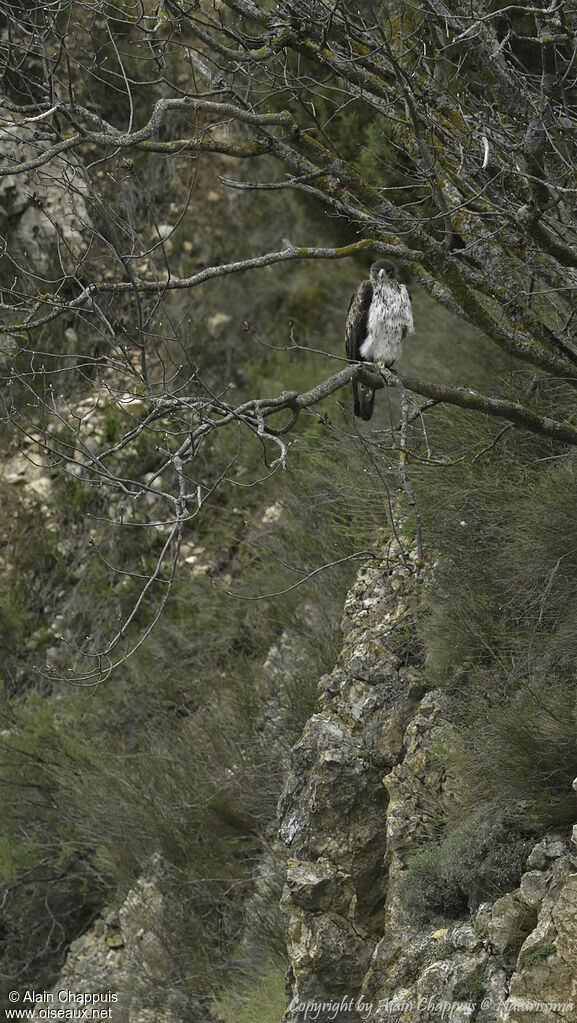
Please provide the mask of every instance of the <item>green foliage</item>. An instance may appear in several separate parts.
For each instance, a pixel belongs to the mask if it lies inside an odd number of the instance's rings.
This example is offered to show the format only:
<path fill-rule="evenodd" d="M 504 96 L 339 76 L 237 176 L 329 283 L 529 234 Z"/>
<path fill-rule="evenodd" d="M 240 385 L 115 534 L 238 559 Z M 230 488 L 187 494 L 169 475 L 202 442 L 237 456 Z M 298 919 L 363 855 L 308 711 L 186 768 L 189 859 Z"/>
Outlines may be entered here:
<path fill-rule="evenodd" d="M 441 840 L 427 843 L 409 860 L 407 873 L 402 886 L 405 903 L 420 921 L 429 920 L 439 915 L 448 917 L 461 915 L 485 899 L 493 898 L 517 885 L 532 843 L 504 814 L 478 812 L 464 819 L 462 823 L 449 827 Z"/>
<path fill-rule="evenodd" d="M 444 754 L 461 780 L 463 806 L 472 809 L 488 801 L 521 815 L 529 826 L 565 825 L 574 818 L 577 807 L 571 783 L 577 772 L 577 644 L 572 623 L 577 612 L 577 533 L 574 512 L 577 467 L 573 455 L 558 454 L 540 442 L 509 432 L 492 448 L 489 437 L 497 431 L 489 425 L 484 434 L 476 423 L 477 449 L 487 453 L 474 460 L 456 461 L 450 468 L 419 473 L 416 480 L 428 544 L 439 553 L 421 609 L 420 630 L 427 652 L 429 681 L 454 689 L 453 712 L 454 738 Z M 455 450 L 475 444 L 464 431 Z"/>
<path fill-rule="evenodd" d="M 34 616 L 30 612 L 21 602 L 17 595 L 12 601 L 4 599 L 0 603 L 0 656 L 4 671 L 6 670 L 7 662 L 13 658 L 14 650 L 19 648 L 24 641 L 34 620 Z"/>
<path fill-rule="evenodd" d="M 540 663 L 571 663 L 577 649 L 567 631 L 567 608 L 576 605 L 577 589 L 575 582 L 575 522 L 572 510 L 576 468 L 573 455 L 557 455 L 544 444 L 511 432 L 499 442 L 497 453 L 489 451 L 483 458 L 461 460 L 447 469 L 420 474 L 417 483 L 420 491 L 424 524 L 430 544 L 440 552 L 423 617 L 423 634 L 431 652 L 432 669 L 448 681 L 450 674 L 449 660 L 460 674 L 466 666 L 491 658 L 497 663 L 514 652 L 517 678 L 527 677 L 528 669 Z M 482 451 L 498 431 L 488 423 L 483 430 L 472 416 L 468 427 L 475 430 L 476 444 L 464 421 L 454 454 L 470 448 Z M 444 658 L 441 637 L 449 637 L 443 648 L 452 655 Z M 438 428 L 448 426 L 443 415 Z"/>
<path fill-rule="evenodd" d="M 482 697 L 477 694 L 471 695 L 468 715 L 457 734 L 449 756 L 457 772 L 463 779 L 463 803 L 470 807 L 490 803 L 515 809 L 529 826 L 541 828 L 567 826 L 575 820 L 576 802 L 572 784 L 577 768 L 577 714 L 574 679 L 560 674 L 533 678 L 508 691 L 499 699 Z"/>
<path fill-rule="evenodd" d="M 107 900 L 117 899 L 156 863 L 161 903 L 151 907 L 148 923 L 174 965 L 165 985 L 190 992 L 226 989 L 219 1006 L 224 1019 L 247 1023 L 280 1017 L 285 1003 L 279 965 L 261 958 L 283 940 L 275 904 L 280 878 L 270 878 L 271 895 L 259 921 L 262 980 L 238 994 L 228 986 L 243 968 L 238 935 L 245 934 L 244 903 L 270 835 L 289 750 L 316 704 L 316 684 L 339 650 L 342 597 L 388 515 L 390 446 L 386 422 L 398 419 L 398 396 L 379 395 L 380 418 L 367 427 L 367 447 L 360 447 L 339 407 L 351 400 L 341 392 L 301 419 L 291 437 L 287 471 L 269 477 L 260 440 L 218 431 L 187 468 L 191 490 L 223 480 L 185 530 L 184 542 L 196 551 L 205 575 L 183 568 L 165 615 L 146 644 L 109 682 L 95 690 L 43 684 L 43 698 L 22 689 L 10 705 L 0 755 L 0 868 L 3 878 L 6 973 L 47 984 L 69 942 Z M 422 615 L 422 635 L 430 654 L 430 682 L 467 689 L 447 759 L 464 781 L 465 820 L 419 852 L 410 865 L 408 894 L 417 914 L 460 912 L 473 900 L 514 884 L 528 847 L 525 833 L 506 822 L 569 819 L 568 781 L 574 774 L 575 565 L 574 482 L 561 460 L 553 471 L 535 460 L 551 455 L 546 446 L 509 437 L 491 446 L 499 428 L 462 415 L 458 428 L 438 409 L 427 420 L 433 450 L 456 460 L 453 468 L 412 470 L 428 549 L 441 552 Z M 231 393 L 233 400 L 309 387 L 342 366 L 344 321 L 349 297 L 371 260 L 369 254 L 355 261 L 287 263 L 221 279 L 191 293 L 168 292 L 162 321 L 143 303 L 152 373 L 164 374 L 175 394 Z M 136 526 L 137 512 L 109 499 L 104 476 L 92 490 L 75 477 L 55 484 L 56 535 L 49 537 L 27 517 L 12 561 L 25 586 L 13 581 L 0 606 L 0 646 L 5 674 L 29 671 L 40 623 L 66 622 L 60 665 L 65 672 L 70 647 L 93 653 L 132 606 L 163 542 L 160 532 Z M 310 243 L 314 227 L 327 245 L 327 217 L 279 190 L 249 204 L 242 190 L 235 196 L 235 216 L 194 195 L 171 241 L 171 272 L 186 276 L 203 265 L 276 249 L 286 230 L 295 244 Z M 315 97 L 307 130 L 330 133 L 338 153 L 393 202 L 406 185 L 414 201 L 424 195 L 393 147 L 386 118 L 314 79 Z M 204 173 L 203 160 L 144 155 L 109 163 L 105 188 L 122 193 L 121 251 L 136 252 L 132 230 L 156 242 L 159 224 L 187 206 L 190 175 Z M 79 12 L 79 46 L 100 55 L 89 105 L 120 127 L 127 125 L 127 94 L 115 87 L 120 68 L 106 20 L 121 34 L 124 66 L 136 83 L 133 123 L 143 125 L 163 86 L 155 74 L 140 82 L 148 40 L 136 46 L 130 4 Z M 450 339 L 445 314 L 420 292 L 413 303 L 423 343 L 409 341 L 402 365 L 429 378 L 493 386 L 510 369 L 468 325 L 459 323 Z M 77 398 L 96 384 L 102 341 L 78 319 L 73 351 L 64 331 L 46 326 L 34 342 L 59 365 L 79 365 L 78 373 L 59 374 L 61 394 Z M 167 423 L 160 421 L 115 465 L 122 478 L 139 480 L 157 469 Z M 26 384 L 13 387 L 16 408 L 27 408 L 32 384 L 49 400 L 49 377 L 24 350 L 14 363 Z M 104 409 L 103 440 L 114 445 L 128 424 L 113 402 Z M 111 322 L 126 327 L 129 350 L 135 317 L 121 297 L 110 298 Z M 96 239 L 82 269 L 88 281 L 110 273 Z M 75 448 L 75 423 L 50 436 L 65 464 Z M 106 240 L 111 234 L 106 193 L 90 216 Z M 158 602 L 158 589 L 143 602 L 133 628 L 147 623 Z M 190 72 L 173 66 L 166 46 L 165 85 L 176 70 L 184 93 Z M 478 804 L 487 793 L 498 812 L 492 821 L 478 815 Z M 270 160 L 252 164 L 250 176 L 271 180 Z M 417 457 L 427 455 L 417 419 L 411 439 Z M 497 386 L 516 395 L 526 380 L 522 375 Z M 308 102 L 278 90 L 278 106 Z M 106 386 L 123 388 L 120 361 Z M 168 121 L 157 132 L 159 142 L 175 123 Z M 151 258 L 164 270 L 161 245 Z"/>
<path fill-rule="evenodd" d="M 47 637 L 42 614 L 50 604 L 66 576 L 61 555 L 54 534 L 46 526 L 34 503 L 23 501 L 13 487 L 5 486 L 0 489 L 3 516 L 0 525 L 0 544 L 3 554 L 0 576 L 2 595 L 0 602 L 0 682 L 5 684 L 4 695 L 8 698 L 23 686 L 29 685 L 35 673 L 29 662 L 35 657 L 41 658 Z"/>
<path fill-rule="evenodd" d="M 260 491 L 231 485 L 220 493 L 219 517 L 192 525 L 189 540 L 204 548 L 208 572 L 188 575 L 185 566 L 165 615 L 145 646 L 113 679 L 95 690 L 55 685 L 50 701 L 32 694 L 12 706 L 14 737 L 0 755 L 0 776 L 20 815 L 3 815 L 0 836 L 7 886 L 29 877 L 27 920 L 43 916 L 44 887 L 36 882 L 39 871 L 64 895 L 53 911 L 64 916 L 62 945 L 35 948 L 35 928 L 29 927 L 38 972 L 48 977 L 64 945 L 94 910 L 94 903 L 120 897 L 160 857 L 158 885 L 164 898 L 146 923 L 166 950 L 174 969 L 166 982 L 174 989 L 211 991 L 224 984 L 231 971 L 247 968 L 238 953 L 238 936 L 244 925 L 244 901 L 275 815 L 289 750 L 315 706 L 318 677 L 333 664 L 339 647 L 341 603 L 356 569 L 355 552 L 369 549 L 377 527 L 386 520 L 386 501 L 372 467 L 353 457 L 349 443 L 306 419 L 288 471 L 264 483 Z M 130 586 L 106 564 L 129 565 L 142 533 L 115 529 L 93 517 L 84 522 L 72 514 L 68 525 L 81 539 L 88 524 L 96 532 L 97 550 L 89 546 L 82 569 L 66 592 L 67 617 L 80 641 L 96 608 L 103 623 L 130 598 Z M 251 950 L 282 948 L 282 925 L 277 912 L 280 878 L 270 878 L 271 898 L 262 910 Z M 20 938 L 19 901 L 12 895 L 5 923 L 12 950 L 9 971 L 27 973 L 27 964 Z M 44 795 L 31 806 L 23 793 L 41 778 Z M 138 553 L 145 571 L 150 551 Z M 77 915 L 67 917 L 69 902 L 77 907 Z M 51 750 L 49 763 L 43 765 L 42 750 Z M 18 768 L 26 750 L 27 773 Z M 317 567 L 338 562 L 320 574 Z M 253 454 L 244 451 L 245 467 Z"/>
<path fill-rule="evenodd" d="M 574 513 L 576 466 L 574 455 L 558 452 L 542 442 L 464 416 L 457 436 L 444 412 L 429 420 L 429 441 L 434 450 L 442 440 L 447 466 L 413 470 L 426 545 L 437 553 L 420 609 L 419 628 L 427 653 L 428 682 L 450 689 L 450 729 L 439 753 L 456 781 L 459 798 L 459 823 L 447 822 L 443 838 L 423 846 L 408 864 L 406 900 L 420 918 L 462 913 L 482 898 L 491 897 L 516 885 L 533 836 L 552 826 L 562 827 L 574 822 L 577 805 L 571 785 L 577 771 L 577 648 L 572 624 L 577 612 L 577 532 Z M 567 396 L 561 391 L 541 394 L 544 406 L 560 408 Z"/>
<path fill-rule="evenodd" d="M 2 963 L 0 990 L 12 988 L 25 969 L 42 986 L 49 983 L 53 969 L 69 943 L 90 920 L 103 896 L 102 879 L 88 860 L 83 844 L 60 803 L 62 772 L 75 771 L 77 765 L 75 743 L 54 723 L 51 708 L 39 694 L 30 692 L 26 700 L 3 714 L 0 750 L 0 791 L 2 808 L 0 830 L 0 868 L 2 876 L 3 925 L 0 937 L 0 959 Z"/>
<path fill-rule="evenodd" d="M 116 404 L 110 403 L 106 405 L 104 414 L 105 420 L 104 436 L 108 443 L 116 443 L 120 438 L 122 431 L 121 415 Z"/>
<path fill-rule="evenodd" d="M 48 985 L 67 946 L 99 907 L 121 896 L 159 858 L 158 884 L 164 899 L 147 922 L 175 965 L 166 982 L 176 989 L 212 992 L 246 969 L 246 959 L 282 947 L 282 925 L 278 918 L 279 877 L 269 878 L 271 893 L 244 957 L 238 951 L 246 895 L 252 892 L 254 872 L 271 832 L 289 750 L 316 704 L 318 677 L 333 664 L 339 648 L 342 601 L 356 569 L 355 554 L 370 549 L 377 528 L 388 520 L 387 499 L 372 461 L 360 458 L 355 443 L 340 434 L 342 393 L 322 407 L 339 429 L 320 421 L 317 413 L 303 414 L 291 442 L 287 470 L 269 478 L 260 441 L 217 436 L 203 445 L 190 469 L 190 486 L 226 478 L 185 529 L 184 541 L 197 552 L 206 574 L 189 574 L 185 563 L 165 615 L 144 648 L 106 684 L 94 690 L 41 680 L 42 699 L 21 687 L 7 710 L 9 735 L 0 752 L 0 854 L 4 878 L 6 973 Z M 166 361 L 152 370 L 166 375 L 175 393 L 199 393 L 231 387 L 233 400 L 292 388 L 307 389 L 342 365 L 344 320 L 350 295 L 371 259 L 277 265 L 256 275 L 234 274 L 190 293 L 173 292 L 161 323 L 147 319 L 152 364 L 155 332 L 166 341 Z M 29 525 L 13 560 L 30 590 L 35 565 L 33 608 L 20 593 L 6 600 L 6 637 L 21 639 L 18 666 L 37 682 L 43 651 L 22 651 L 28 629 L 42 625 L 64 675 L 75 653 L 98 650 L 129 609 L 163 542 L 161 532 L 126 524 L 147 517 L 146 507 L 124 507 L 102 477 L 90 488 L 80 477 L 53 478 L 54 504 L 51 535 Z M 235 217 L 223 216 L 218 205 L 193 199 L 171 243 L 178 273 L 244 255 L 249 232 L 251 250 L 278 249 L 281 221 L 296 244 L 310 242 L 311 210 L 283 194 L 262 195 L 256 207 L 238 192 Z M 122 184 L 126 238 L 135 227 L 151 239 L 179 202 L 184 206 L 194 161 L 136 156 L 132 164 L 116 163 L 109 176 L 110 200 Z M 48 325 L 37 335 L 39 348 L 50 353 L 49 368 L 79 365 L 58 383 L 70 409 L 48 437 L 64 467 L 77 446 L 75 408 L 97 385 L 105 342 L 79 319 L 74 321 L 75 341 Z M 98 45 L 104 68 L 90 100 L 116 125 L 125 118 L 125 97 L 107 85 L 119 70 L 103 17 L 79 13 L 79 45 Z M 157 469 L 167 424 L 160 421 L 115 463 L 121 479 L 140 479 Z M 104 443 L 112 445 L 132 423 L 113 403 L 98 406 Z M 15 359 L 15 368 L 47 397 L 50 380 L 26 349 Z M 132 46 L 132 26 L 118 7 L 126 65 L 137 79 L 140 51 Z M 283 999 L 277 966 L 270 967 L 271 993 L 259 988 L 254 996 L 280 1015 Z M 99 280 L 109 267 L 97 241 L 85 258 L 87 275 Z M 102 393 L 107 397 L 135 386 L 118 362 Z M 157 87 L 142 83 L 133 115 L 143 124 Z M 106 194 L 89 215 L 106 238 L 109 232 Z M 140 610 L 134 629 L 149 620 L 159 593 L 152 591 Z M 120 296 L 110 306 L 118 323 L 133 323 Z M 231 1012 L 264 1018 L 248 997 Z M 13 388 L 16 407 L 28 409 L 27 388 Z M 257 163 L 255 176 L 271 177 L 270 160 Z M 215 312 L 232 315 L 220 329 L 210 326 Z M 355 118 L 352 111 L 341 137 L 348 142 Z M 322 354 L 295 350 L 293 340 Z M 314 213 L 325 237 L 327 219 Z M 46 937 L 49 925 L 59 934 L 57 942 Z"/>
<path fill-rule="evenodd" d="M 523 970 L 527 970 L 536 962 L 557 954 L 557 949 L 555 944 L 550 943 L 539 946 L 523 956 L 521 968 Z"/>
<path fill-rule="evenodd" d="M 223 1023 L 277 1023 L 284 1013 L 286 1006 L 285 983 L 285 968 L 283 964 L 273 961 L 268 964 L 260 977 L 244 988 L 225 991 L 216 999 L 214 1008 Z"/>
<path fill-rule="evenodd" d="M 101 494 L 97 494 L 87 486 L 86 482 L 71 476 L 66 476 L 60 482 L 56 492 L 55 504 L 60 523 L 64 525 L 83 524 L 90 513 L 101 512 L 104 508 Z"/>

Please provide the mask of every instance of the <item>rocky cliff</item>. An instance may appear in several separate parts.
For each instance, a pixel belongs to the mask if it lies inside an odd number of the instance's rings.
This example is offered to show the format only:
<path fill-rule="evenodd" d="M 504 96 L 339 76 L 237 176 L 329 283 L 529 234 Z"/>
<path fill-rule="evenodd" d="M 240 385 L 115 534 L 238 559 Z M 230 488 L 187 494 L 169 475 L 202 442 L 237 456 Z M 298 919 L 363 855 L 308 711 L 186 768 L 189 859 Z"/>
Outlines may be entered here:
<path fill-rule="evenodd" d="M 568 1023 L 577 1019 L 577 915 L 576 826 L 572 835 L 548 834 L 530 850 L 519 886 L 491 901 L 475 900 L 470 913 L 453 919 L 445 915 L 426 925 L 417 923 L 405 897 L 406 860 L 432 835 L 443 810 L 455 805 L 454 783 L 439 756 L 439 739 L 446 731 L 446 693 L 426 688 L 423 682 L 423 651 L 415 640 L 414 615 L 421 585 L 409 543 L 402 553 L 397 543 L 382 549 L 361 571 L 347 599 L 343 619 L 345 642 L 335 669 L 321 680 L 319 710 L 309 721 L 295 749 L 280 807 L 280 832 L 288 851 L 283 906 L 288 922 L 289 998 L 286 1023 L 316 1020 L 343 1023 L 420 1023 L 475 1020 L 479 1023 Z M 151 991 L 158 997 L 158 980 L 167 973 L 153 935 L 147 935 L 147 902 L 158 897 L 152 879 L 145 879 L 118 912 L 106 914 L 73 947 L 55 992 L 65 988 L 120 992 L 111 1017 L 123 1023 L 148 1023 L 152 1019 L 180 1022 L 186 1018 L 176 1002 L 153 1009 Z M 278 855 L 267 862 L 267 874 L 285 868 Z M 215 1018 L 206 1004 L 206 1019 Z"/>
<path fill-rule="evenodd" d="M 539 1019 L 544 1023 L 577 1020 L 577 874 L 575 870 L 576 826 L 572 836 L 548 835 L 531 850 L 519 887 L 475 908 L 466 918 L 444 918 L 419 928 L 406 904 L 406 861 L 421 843 L 434 835 L 435 822 L 454 801 L 454 787 L 439 755 L 439 739 L 446 731 L 445 692 L 423 686 L 422 653 L 414 639 L 413 616 L 419 589 L 413 554 L 401 554 L 397 545 L 388 547 L 362 570 L 347 600 L 344 617 L 345 644 L 337 666 L 320 684 L 320 706 L 293 752 L 292 768 L 280 806 L 281 832 L 290 854 L 283 902 L 287 915 L 292 999 L 285 1019 L 291 1023 L 316 1020 L 419 1023 L 444 1020 L 507 1023 Z"/>

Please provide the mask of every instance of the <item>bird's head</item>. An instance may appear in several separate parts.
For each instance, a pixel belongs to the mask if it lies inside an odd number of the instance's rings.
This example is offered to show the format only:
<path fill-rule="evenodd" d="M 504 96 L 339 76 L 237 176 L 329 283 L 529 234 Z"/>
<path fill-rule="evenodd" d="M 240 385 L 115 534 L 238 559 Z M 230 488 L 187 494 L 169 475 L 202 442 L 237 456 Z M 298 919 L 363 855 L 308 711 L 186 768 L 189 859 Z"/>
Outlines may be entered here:
<path fill-rule="evenodd" d="M 372 263 L 370 270 L 370 278 L 372 283 L 377 283 L 386 279 L 397 280 L 397 273 L 395 265 L 390 260 L 380 260 Z"/>

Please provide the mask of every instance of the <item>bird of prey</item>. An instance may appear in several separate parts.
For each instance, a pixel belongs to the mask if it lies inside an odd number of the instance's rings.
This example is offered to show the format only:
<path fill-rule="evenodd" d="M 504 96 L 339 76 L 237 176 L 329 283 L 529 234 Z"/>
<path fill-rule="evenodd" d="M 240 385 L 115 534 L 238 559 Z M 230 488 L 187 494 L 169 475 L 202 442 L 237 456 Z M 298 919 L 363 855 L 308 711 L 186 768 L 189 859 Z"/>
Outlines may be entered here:
<path fill-rule="evenodd" d="M 405 285 L 398 281 L 394 265 L 385 259 L 371 264 L 369 278 L 360 284 L 350 301 L 345 330 L 346 353 L 350 360 L 372 362 L 390 368 L 401 355 L 403 339 L 414 331 L 410 294 Z M 354 415 L 368 421 L 372 418 L 375 392 L 353 378 Z"/>

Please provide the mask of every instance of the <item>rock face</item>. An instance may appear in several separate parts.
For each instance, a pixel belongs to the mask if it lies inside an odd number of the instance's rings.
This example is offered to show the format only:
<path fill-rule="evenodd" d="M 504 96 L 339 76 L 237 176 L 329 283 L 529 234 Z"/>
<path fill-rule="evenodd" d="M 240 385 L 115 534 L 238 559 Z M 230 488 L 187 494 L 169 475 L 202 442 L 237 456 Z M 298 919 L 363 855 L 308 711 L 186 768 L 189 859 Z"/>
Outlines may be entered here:
<path fill-rule="evenodd" d="M 286 1019 L 298 1023 L 308 1017 L 303 1007 L 312 1002 L 343 1002 L 342 1019 L 362 1018 L 348 1002 L 359 997 L 374 951 L 385 929 L 385 905 L 388 877 L 384 865 L 388 844 L 387 792 L 381 780 L 400 759 L 405 731 L 415 715 L 423 695 L 418 664 L 420 655 L 412 641 L 411 614 L 416 598 L 413 562 L 391 560 L 389 552 L 362 571 L 346 602 L 344 618 L 345 645 L 335 671 L 321 680 L 320 712 L 311 719 L 293 753 L 292 770 L 280 804 L 281 832 L 289 853 L 284 904 L 289 919 L 288 945 L 293 977 L 293 999 Z M 399 835 L 404 826 L 398 821 Z"/>
<path fill-rule="evenodd" d="M 68 1012 L 58 1018 L 107 1019 L 115 1023 L 182 1023 L 206 1018 L 206 1008 L 199 1000 L 186 998 L 171 985 L 172 967 L 169 955 L 151 922 L 157 919 L 163 903 L 156 876 L 161 867 L 160 860 L 153 860 L 148 876 L 142 878 L 128 894 L 120 907 L 105 910 L 89 930 L 71 945 L 64 968 L 55 987 L 36 1008 L 36 1019 L 55 1018 L 44 1015 L 46 1010 Z"/>
<path fill-rule="evenodd" d="M 11 163 L 16 168 L 27 162 L 32 168 L 24 173 L 7 174 L 0 180 L 0 198 L 4 215 L 8 220 L 12 237 L 30 267 L 40 274 L 45 274 L 52 264 L 66 271 L 75 265 L 86 249 L 86 238 L 91 226 L 86 200 L 86 187 L 80 169 L 71 161 L 53 157 L 49 163 L 43 163 L 44 154 L 50 147 L 48 142 L 41 139 L 35 125 L 11 125 L 11 115 L 2 108 L 3 123 L 10 126 L 0 130 L 0 156 L 8 167 Z"/>
<path fill-rule="evenodd" d="M 530 854 L 519 888 L 479 907 L 469 917 L 419 928 L 404 903 L 401 881 L 408 858 L 423 841 L 433 837 L 434 819 L 454 802 L 454 793 L 438 753 L 440 736 L 448 734 L 443 712 L 447 696 L 441 691 L 423 688 L 420 651 L 413 637 L 413 615 L 419 587 L 412 554 L 390 548 L 361 572 L 345 606 L 345 644 L 336 668 L 320 682 L 320 712 L 311 718 L 293 752 L 291 771 L 280 805 L 280 832 L 289 854 L 283 904 L 288 922 L 289 977 L 291 1000 L 285 1018 L 288 1023 L 310 1021 L 417 1023 L 474 1020 L 478 1023 L 577 1022 L 577 882 L 575 846 L 562 836 L 547 836 Z"/>

